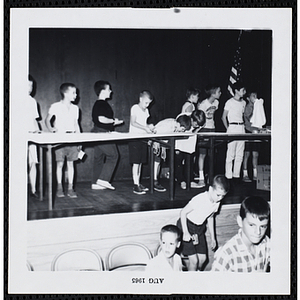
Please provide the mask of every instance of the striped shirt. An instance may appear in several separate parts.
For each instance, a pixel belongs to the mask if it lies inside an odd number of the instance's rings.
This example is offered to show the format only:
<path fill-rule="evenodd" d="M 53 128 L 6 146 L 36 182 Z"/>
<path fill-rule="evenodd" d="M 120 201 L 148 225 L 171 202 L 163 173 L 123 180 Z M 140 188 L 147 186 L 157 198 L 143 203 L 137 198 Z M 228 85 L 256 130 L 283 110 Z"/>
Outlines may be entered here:
<path fill-rule="evenodd" d="M 238 233 L 226 243 L 223 247 L 219 248 L 215 254 L 214 261 L 212 267 L 212 271 L 220 271 L 243 272 L 266 272 L 268 266 L 270 262 L 270 239 L 266 236 L 259 244 L 254 246 L 255 251 L 255 255 L 250 253 L 248 249 L 244 243 L 241 236 L 241 228 Z"/>

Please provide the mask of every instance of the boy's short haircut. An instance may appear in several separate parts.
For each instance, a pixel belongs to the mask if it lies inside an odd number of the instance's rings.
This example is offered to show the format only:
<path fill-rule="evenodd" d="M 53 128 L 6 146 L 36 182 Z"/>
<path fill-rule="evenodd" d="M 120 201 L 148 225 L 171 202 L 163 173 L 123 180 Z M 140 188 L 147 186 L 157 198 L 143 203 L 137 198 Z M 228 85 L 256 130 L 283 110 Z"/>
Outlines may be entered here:
<path fill-rule="evenodd" d="M 199 90 L 195 88 L 189 88 L 188 90 L 187 88 L 186 96 L 187 100 L 191 95 L 198 95 L 200 94 L 200 90 Z"/>
<path fill-rule="evenodd" d="M 160 235 L 160 239 L 162 239 L 162 234 L 166 232 L 171 232 L 177 235 L 177 241 L 180 241 L 181 239 L 182 233 L 180 229 L 175 225 L 171 224 L 167 225 L 165 225 L 165 226 L 161 228 Z"/>
<path fill-rule="evenodd" d="M 229 191 L 230 185 L 229 180 L 223 175 L 216 175 L 213 179 L 212 183 L 212 187 L 215 188 L 218 186 L 222 189 L 227 193 Z"/>
<path fill-rule="evenodd" d="M 94 90 L 97 96 L 99 96 L 101 91 L 105 89 L 107 85 L 110 86 L 110 83 L 106 81 L 101 80 L 96 82 L 95 82 L 94 86 Z"/>
<path fill-rule="evenodd" d="M 261 197 L 257 196 L 250 196 L 246 198 L 245 198 L 242 203 L 240 209 L 240 216 L 242 220 L 245 218 L 247 213 L 249 213 L 258 217 L 260 221 L 267 219 L 269 219 L 270 215 L 270 207 L 268 201 L 267 201 Z"/>
<path fill-rule="evenodd" d="M 212 84 L 208 84 L 205 88 L 205 93 L 209 96 L 210 96 L 214 93 L 215 93 L 218 88 L 220 88 L 220 85 Z"/>
<path fill-rule="evenodd" d="M 235 92 L 235 90 L 239 90 L 238 91 L 243 88 L 246 88 L 244 84 L 242 83 L 244 82 L 239 81 L 235 83 L 234 83 L 232 87 L 233 87 L 233 91 Z"/>
<path fill-rule="evenodd" d="M 60 87 L 60 93 L 63 98 L 64 96 L 64 94 L 70 87 L 75 88 L 77 87 L 72 83 L 63 83 Z"/>
<path fill-rule="evenodd" d="M 191 118 L 187 115 L 184 114 L 184 115 L 179 116 L 176 120 L 180 125 L 181 126 L 185 128 L 185 130 L 190 130 L 191 126 Z"/>
<path fill-rule="evenodd" d="M 206 122 L 206 116 L 204 112 L 204 111 L 196 109 L 196 110 L 193 111 L 191 115 L 191 119 L 196 122 L 197 122 L 198 126 L 203 127 Z"/>
<path fill-rule="evenodd" d="M 139 97 L 140 98 L 146 97 L 150 99 L 151 101 L 153 100 L 153 96 L 150 91 L 146 90 L 142 90 L 144 91 L 140 92 Z"/>

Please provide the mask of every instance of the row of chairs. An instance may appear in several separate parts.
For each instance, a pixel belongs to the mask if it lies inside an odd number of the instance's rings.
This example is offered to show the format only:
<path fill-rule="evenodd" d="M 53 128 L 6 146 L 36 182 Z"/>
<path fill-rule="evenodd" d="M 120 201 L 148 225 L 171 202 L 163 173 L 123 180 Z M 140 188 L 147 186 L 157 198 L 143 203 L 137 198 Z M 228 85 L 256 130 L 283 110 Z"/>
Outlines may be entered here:
<path fill-rule="evenodd" d="M 140 243 L 132 243 L 120 244 L 112 248 L 107 255 L 105 262 L 97 252 L 91 249 L 83 248 L 75 248 L 64 251 L 55 256 L 51 264 L 51 271 L 93 271 L 136 270 L 144 270 L 148 262 L 153 256 L 150 250 L 144 245 Z M 33 271 L 32 265 L 27 261 L 27 266 L 28 270 Z M 157 250 L 155 254 L 156 255 L 158 250 Z"/>

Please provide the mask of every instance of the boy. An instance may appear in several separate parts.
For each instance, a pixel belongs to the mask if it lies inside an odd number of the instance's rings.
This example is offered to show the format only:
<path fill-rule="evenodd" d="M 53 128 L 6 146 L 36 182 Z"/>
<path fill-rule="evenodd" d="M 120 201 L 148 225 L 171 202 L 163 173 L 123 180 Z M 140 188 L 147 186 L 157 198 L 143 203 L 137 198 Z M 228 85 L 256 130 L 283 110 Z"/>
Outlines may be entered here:
<path fill-rule="evenodd" d="M 80 130 L 78 122 L 79 114 L 79 110 L 78 106 L 71 103 L 75 100 L 77 96 L 76 89 L 75 85 L 71 83 L 63 83 L 60 87 L 60 93 L 63 99 L 51 105 L 46 120 L 46 125 L 50 132 L 65 133 L 80 133 Z M 77 195 L 73 188 L 74 170 L 74 161 L 78 159 L 78 153 L 81 147 L 79 146 L 64 146 L 56 149 L 55 151 L 57 166 L 56 170 L 57 180 L 57 191 L 56 196 L 60 198 L 65 196 L 63 191 L 62 182 L 62 171 L 64 163 L 65 158 L 67 158 L 68 182 L 68 190 L 67 195 L 71 198 L 77 198 Z M 55 118 L 54 126 L 52 128 L 51 121 L 54 116 Z"/>
<path fill-rule="evenodd" d="M 206 87 L 205 91 L 208 96 L 209 97 L 198 104 L 198 109 L 204 111 L 206 118 L 206 122 L 204 126 L 199 132 L 215 132 L 215 127 L 214 116 L 215 112 L 218 108 L 219 104 L 219 99 L 221 95 L 221 90 L 220 86 L 211 84 Z M 198 167 L 199 165 L 199 180 L 198 184 L 200 188 L 205 186 L 204 173 L 204 166 L 205 158 L 207 154 L 207 148 L 203 148 L 203 146 L 207 146 L 207 142 L 200 141 L 198 144 L 199 150 Z"/>
<path fill-rule="evenodd" d="M 153 130 L 154 133 L 163 133 L 184 132 L 190 130 L 191 126 L 191 117 L 185 114 L 181 114 L 175 119 L 169 118 L 162 120 L 156 124 Z M 166 148 L 162 146 L 159 143 L 155 142 L 153 144 L 154 151 L 156 154 L 154 164 L 154 189 L 159 192 L 164 192 L 167 190 L 158 182 L 158 178 L 160 169 L 161 157 L 164 161 L 166 158 Z"/>
<path fill-rule="evenodd" d="M 217 246 L 215 234 L 214 221 L 214 215 L 218 210 L 221 201 L 227 193 L 229 189 L 229 183 L 225 176 L 221 175 L 218 175 L 214 177 L 212 184 L 207 191 L 199 194 L 191 199 L 189 203 L 180 211 L 180 218 L 177 222 L 177 226 L 182 229 L 183 235 L 183 246 L 182 251 L 183 255 L 188 256 L 188 271 L 195 271 L 200 270 L 207 258 L 207 252 L 205 232 L 206 230 L 206 222 L 207 222 L 211 237 L 211 249 L 214 250 Z"/>
<path fill-rule="evenodd" d="M 198 101 L 200 92 L 198 89 L 194 88 L 191 88 L 187 90 L 186 95 L 187 100 L 186 101 L 183 105 L 182 108 L 181 113 L 191 114 L 196 108 L 195 106 Z"/>
<path fill-rule="evenodd" d="M 153 100 L 152 94 L 148 91 L 145 90 L 140 93 L 139 98 L 139 103 L 134 105 L 131 107 L 129 133 L 153 133 L 154 124 L 147 124 L 147 120 L 150 116 L 149 112 L 148 107 Z M 140 180 L 142 165 L 143 164 L 147 163 L 147 144 L 139 140 L 128 142 L 129 150 L 129 159 L 132 166 L 132 173 L 134 186 L 133 189 L 133 193 L 140 195 L 145 194 L 149 189 L 143 186 L 140 182 Z"/>
<path fill-rule="evenodd" d="M 180 229 L 174 225 L 166 225 L 161 229 L 160 236 L 160 246 L 161 250 L 158 255 L 149 261 L 146 268 L 147 271 L 159 272 L 164 271 L 182 271 L 182 264 L 181 257 L 176 252 L 180 245 L 181 233 Z"/>
<path fill-rule="evenodd" d="M 236 82 L 233 86 L 234 91 L 235 95 L 226 102 L 225 105 L 222 117 L 223 124 L 227 130 L 227 133 L 245 133 L 244 123 L 243 116 L 246 104 L 246 102 L 242 99 L 246 92 L 244 85 L 240 82 Z M 236 179 L 236 180 L 240 178 L 241 165 L 243 160 L 245 141 L 236 140 L 235 141 L 229 142 L 227 146 L 227 151 L 225 167 L 225 175 L 227 179 Z"/>
<path fill-rule="evenodd" d="M 257 133 L 261 131 L 263 125 L 265 125 L 266 120 L 263 105 L 263 99 L 258 99 L 256 92 L 252 91 L 252 92 L 247 93 L 247 97 L 248 102 L 245 108 L 244 115 L 245 127 L 246 133 Z M 252 152 L 253 180 L 257 180 L 257 169 L 258 161 L 260 146 L 260 142 L 252 141 L 248 142 L 245 142 L 245 147 L 243 163 L 243 182 L 252 182 L 248 175 L 248 160 L 250 156 L 250 152 Z"/>
<path fill-rule="evenodd" d="M 94 158 L 91 189 L 96 190 L 110 189 L 113 190 L 116 188 L 111 185 L 110 181 L 118 161 L 119 155 L 116 144 L 110 143 L 98 143 L 94 148 Z M 94 90 L 98 98 L 95 102 L 92 111 L 92 119 L 94 126 L 91 131 L 95 133 L 104 132 L 109 132 L 114 131 L 114 127 L 123 123 L 123 121 L 116 118 L 114 118 L 114 114 L 112 109 L 108 102 L 112 92 L 110 82 L 99 80 L 94 85 Z"/>
<path fill-rule="evenodd" d="M 270 208 L 268 202 L 262 198 L 257 196 L 249 196 L 241 203 L 240 214 L 237 218 L 237 222 L 240 228 L 237 234 L 215 253 L 215 258 L 212 267 L 212 271 L 250 272 L 264 272 L 268 271 L 270 260 L 270 241 L 269 237 L 265 235 L 268 227 L 270 212 Z"/>
<path fill-rule="evenodd" d="M 40 117 L 38 111 L 37 104 L 36 100 L 31 96 L 33 89 L 34 80 L 30 74 L 28 77 L 28 90 L 29 94 L 27 102 L 28 112 L 28 132 L 37 133 L 35 132 L 40 132 L 38 120 Z M 36 191 L 36 173 L 37 175 L 36 164 L 38 163 L 37 152 L 37 146 L 33 144 L 29 144 L 28 151 L 29 176 L 29 180 L 31 189 L 30 193 L 32 197 L 38 198 L 38 195 Z"/>

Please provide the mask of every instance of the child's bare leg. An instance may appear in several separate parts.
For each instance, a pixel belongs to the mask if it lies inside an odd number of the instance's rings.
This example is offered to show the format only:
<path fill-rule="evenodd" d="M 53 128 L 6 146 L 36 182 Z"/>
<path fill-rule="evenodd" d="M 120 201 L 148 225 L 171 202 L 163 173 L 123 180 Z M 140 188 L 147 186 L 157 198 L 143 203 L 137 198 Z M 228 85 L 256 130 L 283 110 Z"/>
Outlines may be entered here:
<path fill-rule="evenodd" d="M 74 165 L 73 161 L 67 161 L 68 175 L 69 190 L 70 189 L 74 188 L 73 187 L 74 170 Z"/>
<path fill-rule="evenodd" d="M 199 156 L 198 164 L 199 168 L 199 180 L 204 180 L 204 165 L 206 154 L 207 153 L 200 153 Z"/>
<path fill-rule="evenodd" d="M 141 168 L 141 164 L 133 164 L 132 169 L 132 173 L 133 181 L 135 185 L 139 185 L 140 181 L 140 174 Z"/>
<path fill-rule="evenodd" d="M 250 155 L 250 151 L 244 151 L 243 164 L 243 177 L 248 177 L 248 160 Z"/>
<path fill-rule="evenodd" d="M 254 151 L 252 152 L 252 156 L 253 172 L 253 178 L 256 178 L 257 176 L 257 169 L 258 161 L 259 153 L 258 151 Z"/>
<path fill-rule="evenodd" d="M 192 254 L 194 255 L 190 255 L 188 256 L 189 260 L 188 264 L 187 268 L 188 266 L 188 271 L 197 271 L 198 267 L 198 258 L 197 254 Z"/>
<path fill-rule="evenodd" d="M 32 191 L 33 195 L 36 191 L 36 176 L 37 172 L 36 167 L 36 163 L 31 163 L 29 167 L 29 177 L 31 189 L 31 193 Z"/>
<path fill-rule="evenodd" d="M 62 161 L 58 161 L 57 164 L 56 174 L 57 176 L 57 181 L 58 185 L 61 185 L 62 183 L 62 170 L 64 162 Z"/>
<path fill-rule="evenodd" d="M 155 161 L 154 164 L 154 179 L 155 181 L 158 180 L 158 176 L 160 169 L 160 163 L 159 161 Z"/>
<path fill-rule="evenodd" d="M 198 259 L 198 270 L 201 271 L 202 269 L 202 267 L 204 263 L 206 260 L 206 254 L 202 254 L 198 253 L 197 255 Z"/>

